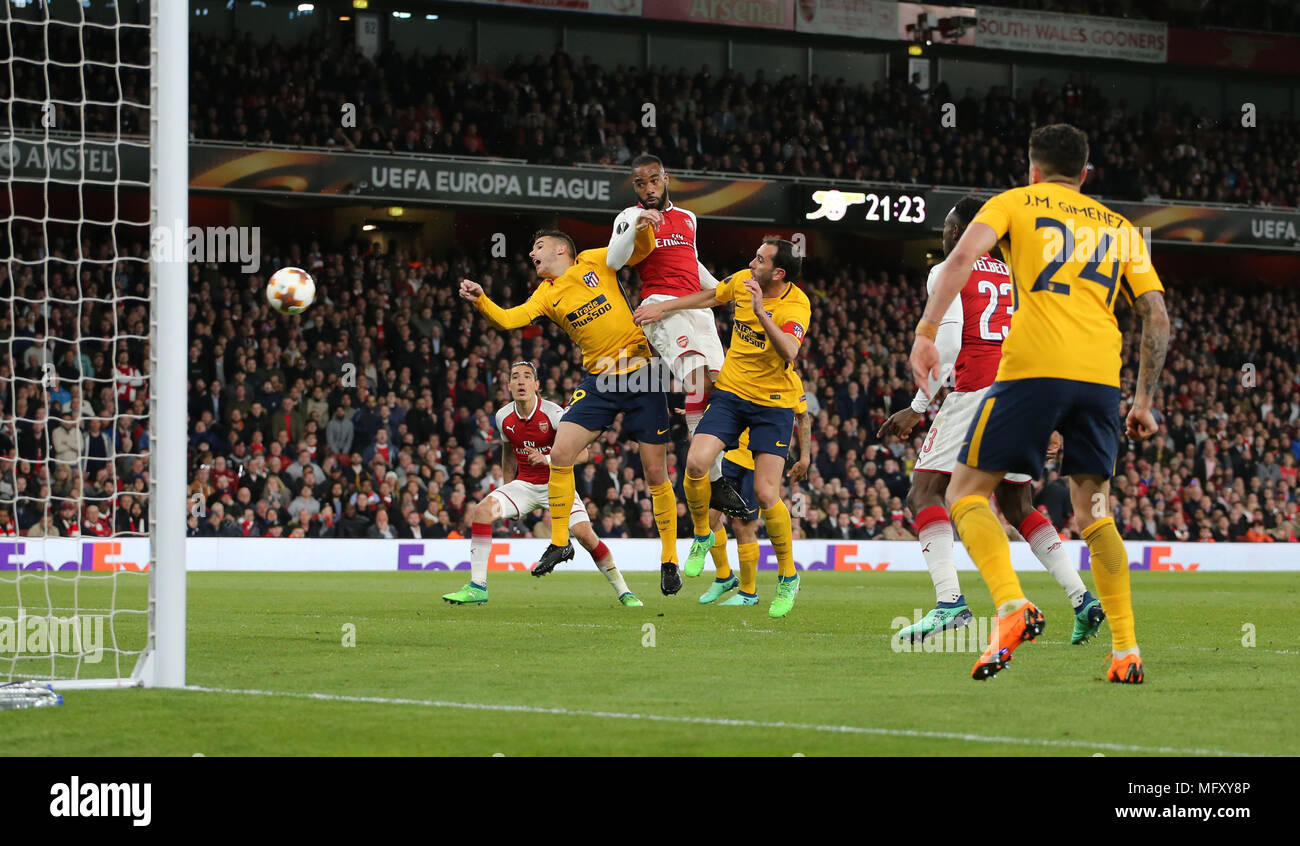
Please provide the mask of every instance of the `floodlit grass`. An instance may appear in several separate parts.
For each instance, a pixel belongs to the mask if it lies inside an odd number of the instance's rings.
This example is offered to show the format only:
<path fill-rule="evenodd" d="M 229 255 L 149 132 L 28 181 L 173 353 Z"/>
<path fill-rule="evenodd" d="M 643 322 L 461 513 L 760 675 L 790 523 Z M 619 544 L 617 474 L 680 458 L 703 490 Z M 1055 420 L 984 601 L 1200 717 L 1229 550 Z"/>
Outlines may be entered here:
<path fill-rule="evenodd" d="M 928 606 L 933 597 L 926 574 L 807 572 L 793 614 L 780 621 L 767 617 L 774 575 L 763 573 L 758 608 L 698 606 L 707 578 L 689 581 L 678 597 L 660 597 L 655 573 L 629 573 L 629 584 L 648 605 L 623 609 L 598 574 L 574 571 L 536 579 L 520 573 L 492 574 L 489 605 L 451 608 L 438 598 L 464 583 L 465 573 L 317 574 L 191 574 L 189 582 L 188 682 L 208 690 L 71 691 L 64 707 L 0 713 L 0 750 L 9 755 L 795 755 L 943 755 L 1300 754 L 1293 702 L 1300 691 L 1300 582 L 1293 574 L 1133 573 L 1135 604 L 1148 681 L 1139 687 L 1110 684 L 1103 679 L 1110 634 L 1083 648 L 1067 645 L 1072 619 L 1064 597 L 1046 574 L 1022 574 L 1027 591 L 1048 617 L 1045 635 L 1018 650 L 1014 664 L 990 682 L 970 680 L 976 652 L 898 652 L 891 648 L 891 620 Z M 963 574 L 975 614 L 991 614 L 991 602 L 975 574 Z M 104 607 L 94 584 L 81 585 L 81 607 Z M 1254 647 L 1243 646 L 1247 624 L 1254 627 Z M 356 646 L 343 645 L 352 625 Z"/>

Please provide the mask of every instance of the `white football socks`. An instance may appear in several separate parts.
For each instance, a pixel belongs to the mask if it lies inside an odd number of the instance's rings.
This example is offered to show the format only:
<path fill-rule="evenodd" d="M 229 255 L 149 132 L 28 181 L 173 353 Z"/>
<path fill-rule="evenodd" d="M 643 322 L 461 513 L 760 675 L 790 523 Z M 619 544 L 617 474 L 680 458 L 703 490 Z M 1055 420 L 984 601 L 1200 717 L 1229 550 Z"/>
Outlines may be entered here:
<path fill-rule="evenodd" d="M 955 602 L 961 595 L 961 589 L 953 558 L 953 530 L 950 522 L 937 520 L 921 529 L 918 540 L 922 548 L 922 553 L 935 588 L 937 602 Z"/>
<path fill-rule="evenodd" d="M 1044 522 L 1026 538 L 1034 554 L 1067 594 L 1072 607 L 1077 607 L 1082 600 L 1086 588 L 1076 568 L 1071 564 L 1059 535 L 1049 522 Z"/>

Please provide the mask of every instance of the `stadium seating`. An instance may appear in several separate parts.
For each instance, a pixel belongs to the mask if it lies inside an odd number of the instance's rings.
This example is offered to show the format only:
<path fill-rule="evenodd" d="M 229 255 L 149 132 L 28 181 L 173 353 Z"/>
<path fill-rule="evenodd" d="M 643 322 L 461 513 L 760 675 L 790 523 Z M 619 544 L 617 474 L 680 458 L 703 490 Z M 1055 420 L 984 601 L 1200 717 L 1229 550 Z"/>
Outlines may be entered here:
<path fill-rule="evenodd" d="M 300 261 L 319 279 L 320 299 L 298 322 L 268 312 L 259 278 L 225 274 L 216 266 L 193 267 L 190 365 L 190 495 L 204 507 L 192 511 L 190 534 L 366 537 L 380 508 L 400 530 L 414 509 L 429 536 L 464 536 L 468 509 L 501 481 L 492 412 L 504 403 L 509 361 L 532 357 L 540 363 L 544 395 L 563 403 L 579 378 L 581 359 L 554 326 L 545 322 L 523 333 L 497 333 L 452 292 L 464 274 L 481 281 L 498 302 L 519 303 L 531 287 L 531 268 L 521 257 L 492 263 L 375 253 L 362 243 L 300 244 L 270 248 Z M 1123 452 L 1111 507 L 1126 537 L 1138 539 L 1295 541 L 1300 535 L 1296 488 L 1300 446 L 1300 298 L 1286 289 L 1184 285 L 1168 302 L 1176 329 L 1158 402 L 1164 416 L 1161 437 Z M 84 533 L 109 520 L 121 531 L 144 531 L 148 486 L 139 424 L 148 414 L 148 363 L 142 343 L 126 342 L 116 350 L 90 337 L 109 313 L 68 309 L 53 308 L 46 320 L 23 300 L 40 294 L 41 276 L 26 268 L 3 283 L 16 295 L 14 321 L 0 313 L 0 334 L 13 334 L 12 354 L 0 363 L 0 533 Z M 874 434 L 889 412 L 911 401 L 906 355 L 924 289 L 918 270 L 865 266 L 813 267 L 804 282 L 819 316 L 800 360 L 815 420 L 811 478 L 785 493 L 802 537 L 909 538 L 913 515 L 905 509 L 907 478 L 924 428 L 884 444 Z M 636 452 L 611 432 L 597 444 L 575 478 L 601 536 L 655 536 Z M 1065 536 L 1078 536 L 1063 482 L 1051 472 L 1035 486 L 1036 501 Z M 82 439 L 80 454 L 61 432 L 60 415 L 107 416 L 115 411 L 131 414 L 110 431 Z M 112 278 L 98 266 L 80 280 L 80 295 L 92 298 L 112 284 L 143 294 L 144 271 L 124 264 Z M 44 246 L 19 224 L 14 243 L 19 256 L 35 258 Z M 51 294 L 75 301 L 78 283 L 50 270 Z M 63 514 L 59 497 L 76 498 L 79 490 L 97 514 Z M 535 515 L 505 530 L 545 536 L 548 519 Z M 41 384 L 44 362 L 53 362 L 62 381 L 45 391 Z M 1128 313 L 1126 361 L 1135 361 L 1136 323 Z M 669 461 L 679 498 L 685 446 Z M 127 327 L 143 321 L 143 305 L 117 316 Z M 1253 361 L 1258 382 L 1243 386 L 1242 361 Z M 71 245 L 55 242 L 50 254 L 67 255 Z"/>

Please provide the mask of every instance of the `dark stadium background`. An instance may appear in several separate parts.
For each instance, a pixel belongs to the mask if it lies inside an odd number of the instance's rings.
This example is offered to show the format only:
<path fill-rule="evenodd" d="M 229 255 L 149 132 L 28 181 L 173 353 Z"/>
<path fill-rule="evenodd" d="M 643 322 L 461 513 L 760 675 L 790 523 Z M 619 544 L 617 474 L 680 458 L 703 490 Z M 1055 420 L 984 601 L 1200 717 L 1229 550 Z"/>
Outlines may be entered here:
<path fill-rule="evenodd" d="M 1149 64 L 647 20 L 449 2 L 337 3 L 248 5 L 194 0 L 191 43 L 193 148 L 219 157 L 320 148 L 322 166 L 351 151 L 400 166 L 505 157 L 520 174 L 586 163 L 614 167 L 615 204 L 520 207 L 390 197 L 354 181 L 312 197 L 289 195 L 306 177 L 289 165 L 194 190 L 190 224 L 261 226 L 262 272 L 246 275 L 229 265 L 191 266 L 190 478 L 205 515 L 191 517 L 190 535 L 366 537 L 381 507 L 400 528 L 413 510 L 429 537 L 467 535 L 467 509 L 500 482 L 492 412 L 503 403 L 507 362 L 526 356 L 541 363 L 545 395 L 564 403 L 581 361 L 556 327 L 545 322 L 522 333 L 495 333 L 453 293 L 462 275 L 480 281 L 500 303 L 519 304 L 531 289 L 530 232 L 559 225 L 583 248 L 604 246 L 615 207 L 633 202 L 624 164 L 640 151 L 659 154 L 679 181 L 694 168 L 700 197 L 744 180 L 767 179 L 779 199 L 765 222 L 700 213 L 700 256 L 718 277 L 745 265 L 762 234 L 805 235 L 808 254 L 803 285 L 814 301 L 814 322 L 801 362 L 815 416 L 812 477 L 803 483 L 795 537 L 911 538 L 906 479 L 920 436 L 880 443 L 875 429 L 913 394 L 905 358 L 938 242 L 933 226 L 799 220 L 813 191 L 870 179 L 879 195 L 953 197 L 1022 183 L 1027 131 L 1039 123 L 1067 120 L 1089 131 L 1095 170 L 1084 190 L 1148 210 L 1175 331 L 1160 393 L 1161 435 L 1122 455 L 1111 504 L 1126 539 L 1296 541 L 1300 534 L 1296 488 L 1300 446 L 1300 240 L 1296 240 L 1300 131 L 1296 117 L 1298 60 L 1260 59 L 1263 68 Z M 45 399 L 26 382 L 0 382 L 0 531 L 66 534 L 146 531 L 131 507 L 147 495 L 143 465 L 121 455 L 139 447 L 148 389 L 114 391 L 117 352 L 147 376 L 146 346 L 86 340 L 78 347 L 86 365 L 61 367 L 70 344 L 51 345 L 69 396 Z M 611 433 L 576 477 L 603 537 L 655 536 L 637 455 Z M 1220 4 L 1208 12 L 1137 0 L 1099 4 L 1099 11 L 1169 23 L 1171 33 L 1229 27 L 1267 30 L 1278 51 L 1297 43 L 1294 3 Z M 39 356 L 25 355 L 47 337 L 76 338 L 80 319 L 126 327 L 144 318 L 144 302 L 118 308 L 0 313 L 0 335 L 15 337 L 4 375 L 40 379 Z M 13 256 L 90 254 L 116 239 L 143 256 L 144 232 L 109 226 L 53 227 L 50 245 L 20 219 L 4 235 Z M 47 472 L 59 414 L 124 415 L 86 446 L 93 461 L 71 473 Z M 318 301 L 302 318 L 280 318 L 265 307 L 265 276 L 282 265 L 301 265 L 317 277 Z M 111 196 L 57 187 L 13 190 L 14 206 L 57 214 L 80 207 L 102 218 L 148 205 L 144 193 L 114 211 Z M 49 277 L 49 291 L 70 300 L 108 291 L 148 296 L 142 264 Z M 1063 483 L 1052 470 L 1035 485 L 1036 500 L 1065 537 L 1078 537 Z M 31 269 L 6 274 L 3 293 L 19 302 L 45 295 Z M 376 16 L 381 49 L 370 59 L 356 49 L 356 14 Z M 132 114 L 91 111 L 80 130 L 143 129 Z M 334 454 L 326 429 L 344 402 L 353 437 Z M 500 531 L 545 537 L 550 519 L 535 515 Z M 376 459 L 375 434 L 381 426 L 407 455 Z M 318 481 L 304 492 L 297 468 L 305 453 Z M 919 87 L 908 76 L 919 58 L 935 82 Z M 59 499 L 81 499 L 99 513 L 61 511 Z M 54 75 L 51 86 L 80 97 L 79 81 Z M 955 103 L 957 127 L 940 126 L 942 103 Z M 341 106 L 357 105 L 357 127 L 340 126 Z M 1242 103 L 1258 107 L 1257 126 L 1241 126 Z M 32 130 L 32 115 L 13 109 L 13 129 Z M 642 103 L 656 104 L 656 127 L 642 125 Z M 685 426 L 673 473 L 679 502 Z M 342 383 L 346 364 L 356 366 L 356 391 Z M 636 272 L 624 271 L 625 289 L 636 300 Z M 18 71 L 15 86 L 45 84 Z M 1064 5 L 1002 2 L 1031 10 Z M 932 224 L 948 206 L 927 208 Z"/>

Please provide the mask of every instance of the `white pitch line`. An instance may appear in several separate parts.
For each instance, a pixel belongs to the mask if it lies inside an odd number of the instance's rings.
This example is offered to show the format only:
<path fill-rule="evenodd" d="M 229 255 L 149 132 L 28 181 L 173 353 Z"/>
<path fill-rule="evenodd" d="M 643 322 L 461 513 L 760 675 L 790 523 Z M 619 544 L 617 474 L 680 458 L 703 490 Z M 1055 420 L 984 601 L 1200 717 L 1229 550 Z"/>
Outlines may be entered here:
<path fill-rule="evenodd" d="M 318 701 L 389 705 L 406 705 L 467 710 L 583 717 L 726 727 L 797 730 L 841 734 L 848 734 L 1020 745 L 1136 753 L 1150 753 L 1186 756 L 1236 757 L 1263 757 L 1259 754 L 1199 748 L 1157 747 L 1088 741 L 984 735 L 960 732 L 944 732 L 857 726 L 764 721 L 600 711 L 534 706 L 359 696 L 353 695 L 217 688 L 189 685 L 182 689 L 196 692 L 305 699 Z"/>

